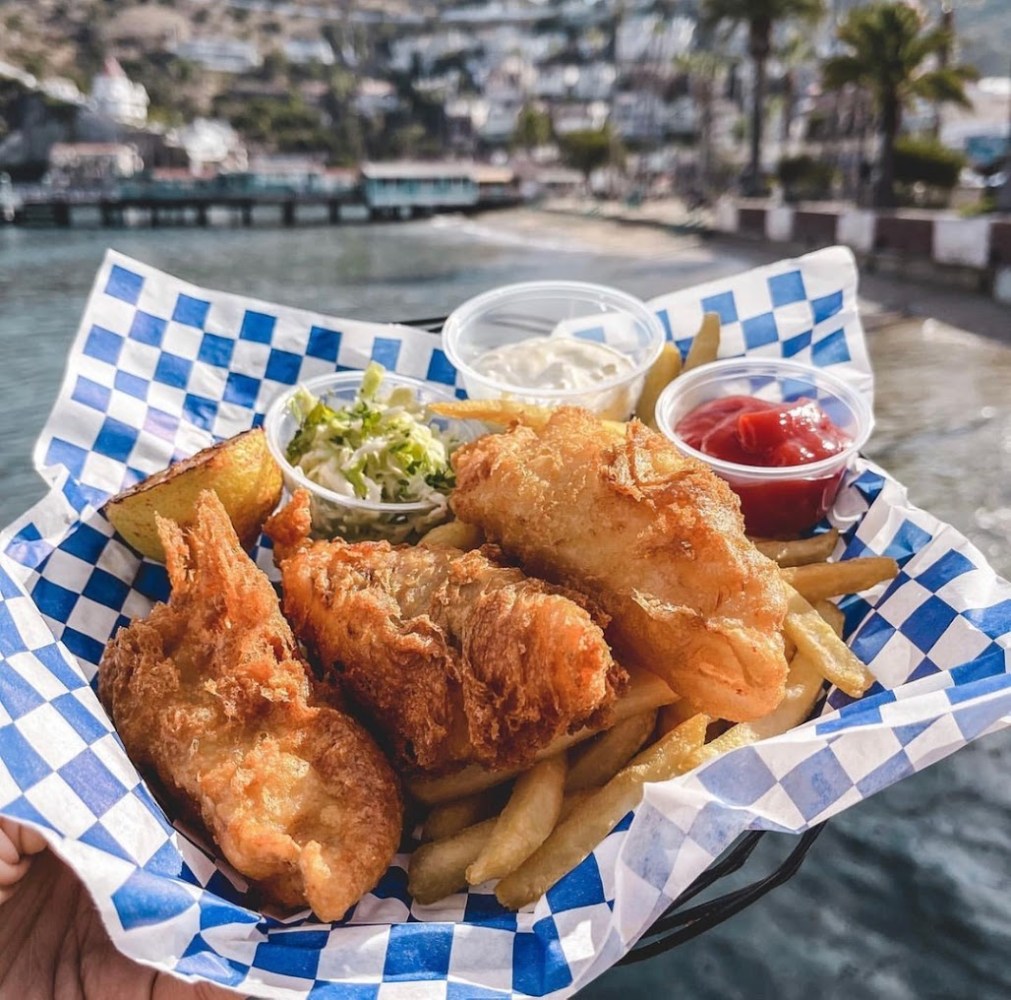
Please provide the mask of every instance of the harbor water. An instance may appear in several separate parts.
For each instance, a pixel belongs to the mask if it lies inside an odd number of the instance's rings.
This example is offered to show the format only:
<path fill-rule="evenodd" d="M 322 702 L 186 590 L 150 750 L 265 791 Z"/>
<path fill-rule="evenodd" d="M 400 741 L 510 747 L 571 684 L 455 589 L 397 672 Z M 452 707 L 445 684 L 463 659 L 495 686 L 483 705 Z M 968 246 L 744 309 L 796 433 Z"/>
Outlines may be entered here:
<path fill-rule="evenodd" d="M 497 285 L 549 276 L 607 282 L 645 298 L 744 269 L 756 262 L 756 251 L 592 219 L 574 219 L 518 210 L 473 219 L 445 218 L 400 224 L 288 229 L 31 230 L 0 226 L 0 378 L 4 419 L 0 426 L 0 524 L 6 524 L 42 496 L 42 483 L 32 468 L 31 449 L 59 388 L 65 359 L 95 273 L 108 245 L 195 283 L 346 317 L 398 321 L 442 315 L 468 297 Z M 897 1000 L 1011 997 L 1011 781 L 1011 736 L 992 735 L 832 819 L 795 878 L 728 922 L 663 956 L 609 972 L 582 992 L 586 1000 L 638 996 L 701 998 L 877 998 Z M 877 378 L 877 428 L 867 451 L 909 487 L 911 500 L 967 533 L 1003 575 L 1011 572 L 1011 348 L 938 323 L 910 320 L 881 327 L 868 337 Z M 787 836 L 766 836 L 734 887 L 772 870 L 793 844 Z"/>

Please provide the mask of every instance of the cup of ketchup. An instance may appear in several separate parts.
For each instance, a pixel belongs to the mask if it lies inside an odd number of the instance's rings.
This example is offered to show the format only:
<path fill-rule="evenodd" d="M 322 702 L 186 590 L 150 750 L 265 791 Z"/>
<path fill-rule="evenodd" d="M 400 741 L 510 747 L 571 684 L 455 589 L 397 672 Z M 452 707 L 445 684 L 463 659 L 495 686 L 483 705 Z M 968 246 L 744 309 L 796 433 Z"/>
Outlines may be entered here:
<path fill-rule="evenodd" d="M 681 451 L 706 463 L 731 486 L 740 498 L 747 532 L 755 538 L 793 538 L 814 526 L 831 508 L 847 468 L 874 428 L 870 404 L 850 383 L 824 369 L 786 360 L 747 358 L 719 361 L 696 368 L 671 382 L 658 398 L 655 413 L 657 426 Z"/>

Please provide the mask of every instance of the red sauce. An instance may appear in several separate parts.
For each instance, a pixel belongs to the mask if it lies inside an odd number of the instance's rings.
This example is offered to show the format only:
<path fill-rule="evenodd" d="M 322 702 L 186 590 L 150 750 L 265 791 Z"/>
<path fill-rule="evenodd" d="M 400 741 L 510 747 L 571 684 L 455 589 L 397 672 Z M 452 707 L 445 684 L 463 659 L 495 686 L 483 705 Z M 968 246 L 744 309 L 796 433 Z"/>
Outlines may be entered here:
<path fill-rule="evenodd" d="M 852 439 L 832 422 L 816 402 L 805 398 L 790 403 L 774 404 L 746 396 L 731 396 L 704 403 L 681 419 L 674 429 L 686 444 L 712 457 L 740 465 L 760 467 L 791 467 L 809 464 L 840 453 L 850 445 Z M 803 478 L 762 482 L 727 479 L 740 497 L 748 533 L 763 537 L 783 537 L 797 534 L 821 520 L 834 500 L 844 468 L 817 478 Z"/>

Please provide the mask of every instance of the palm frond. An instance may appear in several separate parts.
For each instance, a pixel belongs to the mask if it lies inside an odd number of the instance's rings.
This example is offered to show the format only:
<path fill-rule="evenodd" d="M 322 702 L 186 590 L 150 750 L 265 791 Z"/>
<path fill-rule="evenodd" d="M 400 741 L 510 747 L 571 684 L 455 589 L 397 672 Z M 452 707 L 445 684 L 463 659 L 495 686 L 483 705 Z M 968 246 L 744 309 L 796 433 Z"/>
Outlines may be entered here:
<path fill-rule="evenodd" d="M 966 93 L 963 80 L 954 69 L 946 68 L 927 72 L 916 78 L 910 85 L 910 92 L 933 103 L 952 103 L 971 108 L 972 104 Z"/>
<path fill-rule="evenodd" d="M 863 84 L 868 78 L 868 70 L 861 59 L 852 55 L 841 55 L 826 59 L 822 66 L 822 80 L 825 87 L 830 90 L 839 90 L 849 84 Z"/>

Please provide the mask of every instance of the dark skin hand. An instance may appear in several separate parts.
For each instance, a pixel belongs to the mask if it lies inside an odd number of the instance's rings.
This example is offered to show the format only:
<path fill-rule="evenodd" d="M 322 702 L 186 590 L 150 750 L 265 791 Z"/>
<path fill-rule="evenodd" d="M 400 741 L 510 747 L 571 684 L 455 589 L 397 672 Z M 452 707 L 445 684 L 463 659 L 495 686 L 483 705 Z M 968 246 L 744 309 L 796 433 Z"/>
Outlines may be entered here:
<path fill-rule="evenodd" d="M 192 985 L 127 959 L 115 949 L 85 888 L 70 868 L 48 850 L 42 850 L 44 843 L 38 835 L 0 818 L 0 942 L 0 996 L 32 1000 L 232 1000 L 240 994 L 206 984 Z"/>

